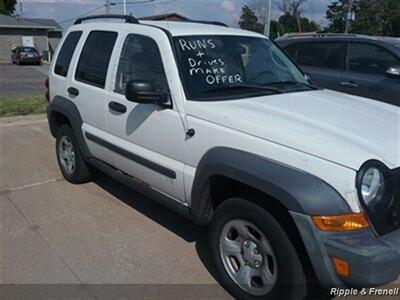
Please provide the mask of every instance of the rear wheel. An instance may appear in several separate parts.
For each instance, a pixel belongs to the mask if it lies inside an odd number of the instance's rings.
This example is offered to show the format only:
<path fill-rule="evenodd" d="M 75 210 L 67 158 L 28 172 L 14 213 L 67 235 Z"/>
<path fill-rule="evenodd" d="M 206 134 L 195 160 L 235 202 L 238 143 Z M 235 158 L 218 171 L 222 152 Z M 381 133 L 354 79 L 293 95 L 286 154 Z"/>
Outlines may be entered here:
<path fill-rule="evenodd" d="M 62 125 L 57 132 L 56 141 L 56 146 L 57 158 L 59 166 L 64 178 L 68 181 L 74 183 L 83 183 L 89 181 L 91 176 L 88 168 L 86 164 L 80 151 L 72 130 L 68 125 Z"/>
<path fill-rule="evenodd" d="M 244 199 L 232 198 L 221 204 L 216 211 L 210 225 L 210 242 L 213 259 L 222 285 L 237 299 L 301 299 L 306 296 L 307 290 L 305 275 L 297 253 L 286 234 L 274 217 L 262 208 Z"/>

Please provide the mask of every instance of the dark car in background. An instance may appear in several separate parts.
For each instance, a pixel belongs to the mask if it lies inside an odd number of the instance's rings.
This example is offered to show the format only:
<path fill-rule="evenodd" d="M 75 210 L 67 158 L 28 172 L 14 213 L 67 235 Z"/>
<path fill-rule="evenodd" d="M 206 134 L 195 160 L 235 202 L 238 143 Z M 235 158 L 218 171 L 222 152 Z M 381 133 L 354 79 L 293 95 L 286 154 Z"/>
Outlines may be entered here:
<path fill-rule="evenodd" d="M 300 66 L 316 85 L 330 89 L 364 97 L 376 99 L 385 102 L 400 106 L 400 38 L 380 37 L 375 37 L 363 35 L 345 34 L 320 34 L 287 34 L 275 40 Z"/>
<path fill-rule="evenodd" d="M 12 52 L 11 58 L 13 63 L 15 63 L 19 65 L 24 63 L 25 64 L 41 64 L 41 56 L 35 47 L 26 47 L 22 46 L 14 49 Z"/>

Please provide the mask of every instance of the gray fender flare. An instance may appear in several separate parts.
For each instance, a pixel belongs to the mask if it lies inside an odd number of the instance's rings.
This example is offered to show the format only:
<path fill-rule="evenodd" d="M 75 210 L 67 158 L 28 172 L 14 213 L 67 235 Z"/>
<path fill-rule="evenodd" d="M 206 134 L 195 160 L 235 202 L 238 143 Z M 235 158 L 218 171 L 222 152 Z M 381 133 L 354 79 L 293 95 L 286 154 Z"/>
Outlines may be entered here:
<path fill-rule="evenodd" d="M 347 203 L 343 198 L 334 188 L 324 181 L 314 176 L 303 171 L 281 163 L 254 154 L 239 150 L 223 147 L 217 147 L 211 149 L 203 156 L 198 165 L 195 176 L 191 196 L 191 213 L 196 221 L 201 224 L 207 223 L 210 219 L 212 211 L 211 201 L 209 196 L 210 186 L 209 179 L 214 175 L 221 175 L 240 182 L 260 191 L 276 199 L 290 211 L 311 215 L 335 215 L 348 213 L 352 211 Z"/>
<path fill-rule="evenodd" d="M 53 113 L 56 112 L 63 114 L 69 121 L 73 130 L 75 138 L 79 144 L 79 148 L 84 157 L 87 158 L 91 156 L 91 154 L 84 138 L 82 130 L 82 126 L 83 122 L 77 106 L 70 100 L 60 96 L 55 96 L 47 108 L 47 113 L 48 121 L 51 133 L 55 138 L 57 125 Z"/>

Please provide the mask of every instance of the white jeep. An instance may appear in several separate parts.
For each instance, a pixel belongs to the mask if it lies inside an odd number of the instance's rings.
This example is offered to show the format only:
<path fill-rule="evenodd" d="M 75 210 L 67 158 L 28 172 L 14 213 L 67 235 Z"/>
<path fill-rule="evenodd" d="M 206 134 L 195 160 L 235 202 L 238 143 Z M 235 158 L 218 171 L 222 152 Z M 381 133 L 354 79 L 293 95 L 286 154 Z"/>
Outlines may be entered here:
<path fill-rule="evenodd" d="M 95 166 L 111 176 L 161 202 L 201 225 L 209 225 L 210 250 L 221 284 L 237 299 L 299 299 L 305 297 L 313 282 L 326 287 L 364 287 L 384 284 L 394 280 L 400 275 L 400 168 L 399 107 L 315 87 L 289 58 L 269 39 L 256 33 L 229 28 L 218 23 L 192 22 L 140 21 L 131 16 L 107 16 L 108 21 L 92 21 L 106 16 L 96 16 L 77 20 L 65 35 L 49 73 L 49 98 L 48 117 L 51 133 L 55 137 L 58 162 L 64 178 L 74 184 L 90 180 L 89 166 Z"/>

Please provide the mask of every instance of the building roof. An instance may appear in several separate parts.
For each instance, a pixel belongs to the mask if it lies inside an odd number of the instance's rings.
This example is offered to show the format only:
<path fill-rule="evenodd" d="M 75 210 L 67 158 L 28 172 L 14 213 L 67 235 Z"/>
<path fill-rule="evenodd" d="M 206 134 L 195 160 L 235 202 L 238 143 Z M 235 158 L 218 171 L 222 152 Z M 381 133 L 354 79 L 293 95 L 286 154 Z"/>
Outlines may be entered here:
<path fill-rule="evenodd" d="M 52 27 L 56 29 L 57 30 L 62 30 L 62 27 L 53 19 L 34 18 L 24 18 L 23 20 L 40 25 Z"/>
<path fill-rule="evenodd" d="M 139 20 L 150 20 L 159 21 L 163 20 L 178 21 L 185 21 L 190 20 L 189 18 L 178 13 L 169 13 L 165 14 L 158 15 L 143 17 L 139 18 Z"/>
<path fill-rule="evenodd" d="M 250 36 L 254 36 L 263 37 L 262 35 L 257 33 L 240 29 L 222 26 L 220 25 L 206 24 L 193 22 L 177 21 L 143 21 L 142 24 L 152 25 L 158 27 L 162 28 L 170 32 L 174 36 L 197 35 L 231 35 Z"/>
<path fill-rule="evenodd" d="M 27 19 L 14 17 L 2 14 L 0 14 L 0 28 L 21 28 L 38 29 L 57 30 L 61 30 L 61 27 L 54 20 L 48 19 Z"/>

